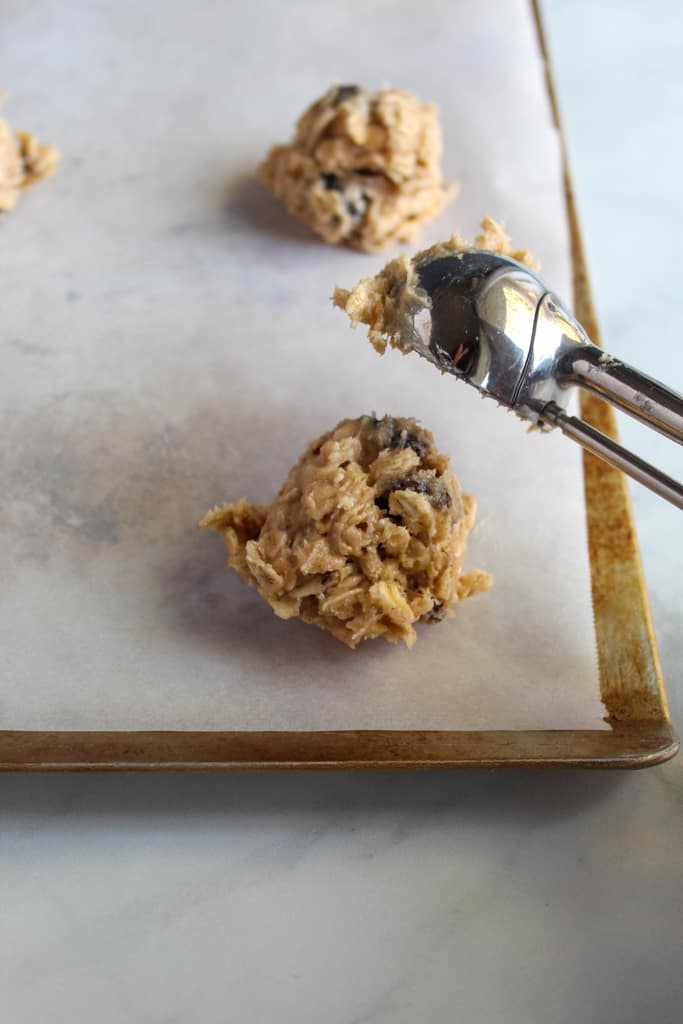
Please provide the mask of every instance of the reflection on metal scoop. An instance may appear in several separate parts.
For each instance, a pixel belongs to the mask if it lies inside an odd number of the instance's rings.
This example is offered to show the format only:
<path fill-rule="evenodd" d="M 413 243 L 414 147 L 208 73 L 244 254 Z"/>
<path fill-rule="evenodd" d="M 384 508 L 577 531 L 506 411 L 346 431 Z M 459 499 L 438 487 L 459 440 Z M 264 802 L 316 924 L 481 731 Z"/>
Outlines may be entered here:
<path fill-rule="evenodd" d="M 572 385 L 586 388 L 678 443 L 683 443 L 683 397 L 609 355 L 591 342 L 582 328 L 560 301 L 531 270 L 511 258 L 481 250 L 472 250 L 440 257 L 415 265 L 420 287 L 430 302 L 414 314 L 410 341 L 415 350 L 446 372 L 452 373 L 544 430 L 558 426 L 567 436 L 683 509 L 683 487 L 579 419 L 565 413 Z"/>

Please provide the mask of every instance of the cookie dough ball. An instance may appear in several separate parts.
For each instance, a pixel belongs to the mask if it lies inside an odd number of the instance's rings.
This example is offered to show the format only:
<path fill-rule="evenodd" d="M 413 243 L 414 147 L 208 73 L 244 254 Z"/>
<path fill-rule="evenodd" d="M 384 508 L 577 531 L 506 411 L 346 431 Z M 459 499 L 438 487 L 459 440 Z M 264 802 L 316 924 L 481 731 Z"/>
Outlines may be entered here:
<path fill-rule="evenodd" d="M 474 248 L 509 256 L 533 269 L 539 269 L 531 251 L 524 249 L 514 250 L 502 224 L 487 216 L 482 219 L 480 234 L 476 236 L 473 246 L 457 233 L 450 238 L 416 254 L 411 258 L 403 255 L 389 262 L 375 277 L 362 279 L 353 289 L 335 288 L 332 303 L 346 312 L 353 326 L 362 323 L 368 325 L 368 335 L 372 345 L 380 354 L 384 353 L 388 344 L 406 354 L 413 350 L 413 320 L 416 313 L 430 304 L 428 298 L 420 288 L 418 274 L 420 266 L 440 257 Z"/>
<path fill-rule="evenodd" d="M 285 202 L 289 211 L 308 224 L 329 243 L 342 243 L 366 251 L 379 250 L 396 241 L 409 241 L 415 236 L 421 224 L 433 218 L 454 193 L 454 188 L 443 182 L 440 165 L 442 145 L 436 105 L 422 104 L 409 92 L 387 88 L 371 94 L 354 85 L 334 86 L 300 117 L 292 143 L 273 147 L 258 172 L 263 182 Z"/>
<path fill-rule="evenodd" d="M 22 132 L 14 133 L 6 122 L 0 118 L 0 211 L 11 211 L 16 204 L 21 191 L 54 172 L 58 162 L 59 154 L 57 148 L 51 145 L 41 145 L 33 134 Z"/>
<path fill-rule="evenodd" d="M 489 588 L 492 577 L 478 570 L 462 573 L 466 543 L 475 515 L 475 499 L 462 493 L 447 457 L 437 451 L 432 434 L 413 419 L 367 416 L 346 420 L 309 444 L 270 507 L 252 505 L 244 498 L 212 510 L 199 524 L 222 533 L 229 553 L 229 565 L 258 590 L 281 618 L 299 617 L 328 631 L 351 648 L 363 640 L 381 636 L 392 642 L 403 640 L 409 648 L 416 641 L 415 622 L 439 623 L 459 600 Z"/>

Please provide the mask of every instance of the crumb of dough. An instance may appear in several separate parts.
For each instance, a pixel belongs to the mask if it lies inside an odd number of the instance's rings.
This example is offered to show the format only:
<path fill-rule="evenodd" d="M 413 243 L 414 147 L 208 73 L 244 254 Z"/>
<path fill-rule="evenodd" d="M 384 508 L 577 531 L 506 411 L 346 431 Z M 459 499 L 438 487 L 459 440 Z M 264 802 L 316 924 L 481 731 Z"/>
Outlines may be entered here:
<path fill-rule="evenodd" d="M 6 122 L 0 118 L 0 211 L 10 211 L 16 205 L 20 192 L 55 171 L 60 153 L 54 145 L 41 145 L 33 134 L 22 132 L 14 133 Z"/>
<path fill-rule="evenodd" d="M 442 145 L 437 106 L 422 103 L 407 91 L 386 88 L 372 94 L 354 85 L 336 85 L 302 114 L 290 144 L 273 146 L 258 172 L 262 181 L 285 202 L 288 210 L 306 223 L 331 244 L 341 243 L 365 251 L 377 251 L 397 241 L 412 241 L 422 224 L 434 217 L 455 193 L 455 187 L 444 182 L 441 170 Z"/>
<path fill-rule="evenodd" d="M 429 299 L 419 286 L 418 272 L 421 265 L 436 258 L 473 248 L 466 240 L 456 233 L 450 238 L 416 254 L 412 258 L 402 255 L 388 263 L 375 277 L 362 279 L 353 289 L 335 288 L 332 302 L 347 313 L 353 326 L 363 323 L 369 326 L 368 334 L 373 347 L 382 355 L 388 344 L 404 353 L 412 351 L 411 335 L 414 315 L 421 309 L 428 307 Z M 473 247 L 509 256 L 533 269 L 538 269 L 533 256 L 527 249 L 512 250 L 510 238 L 501 225 L 488 216 L 481 221 L 481 233 L 476 236 Z"/>
<path fill-rule="evenodd" d="M 199 524 L 222 533 L 229 554 L 228 565 L 258 590 L 281 618 L 298 617 L 329 632 L 353 649 L 361 640 L 380 637 L 412 646 L 416 639 L 415 622 L 439 623 L 458 601 L 491 587 L 491 575 L 479 570 L 462 572 L 467 537 L 474 523 L 475 499 L 463 493 L 447 457 L 437 451 L 432 434 L 413 419 L 372 416 L 342 420 L 335 428 L 310 443 L 270 506 L 252 505 L 244 498 L 213 509 Z"/>

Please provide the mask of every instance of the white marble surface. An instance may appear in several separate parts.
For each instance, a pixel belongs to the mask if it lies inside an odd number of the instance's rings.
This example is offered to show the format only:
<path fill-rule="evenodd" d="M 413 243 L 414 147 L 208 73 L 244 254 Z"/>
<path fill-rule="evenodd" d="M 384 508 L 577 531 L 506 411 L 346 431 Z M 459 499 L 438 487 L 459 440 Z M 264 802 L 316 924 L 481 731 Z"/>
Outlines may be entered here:
<path fill-rule="evenodd" d="M 3 1019 L 16 1024 L 226 1022 L 324 1024 L 439 1024 L 447 1020 L 572 1024 L 577 1021 L 674 1024 L 683 1014 L 682 942 L 683 898 L 683 760 L 636 774 L 555 772 L 332 775 L 11 777 L 0 779 L 0 985 Z M 617 4 L 546 0 L 547 16 L 593 277 L 607 346 L 680 387 L 683 380 L 675 228 L 683 215 L 679 180 L 682 17 L 677 2 Z M 638 526 L 674 720 L 683 723 L 680 514 L 634 487 Z M 672 471 L 680 471 L 680 453 L 628 429 L 623 435 Z M 650 262 L 642 239 L 655 246 L 660 258 Z"/>

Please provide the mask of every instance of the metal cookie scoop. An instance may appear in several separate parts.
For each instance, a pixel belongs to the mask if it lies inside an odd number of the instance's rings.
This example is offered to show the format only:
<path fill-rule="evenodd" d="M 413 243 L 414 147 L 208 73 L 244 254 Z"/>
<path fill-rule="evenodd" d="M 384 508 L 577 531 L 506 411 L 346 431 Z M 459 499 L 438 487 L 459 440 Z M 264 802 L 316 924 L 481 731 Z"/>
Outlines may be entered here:
<path fill-rule="evenodd" d="M 581 420 L 565 413 L 572 385 L 588 389 L 678 443 L 683 443 L 683 397 L 606 353 L 590 341 L 580 324 L 534 273 L 511 258 L 479 249 L 435 258 L 416 267 L 420 288 L 431 302 L 413 314 L 410 346 L 443 370 L 456 375 L 542 429 L 560 428 L 564 433 L 601 458 L 626 473 L 677 506 L 683 509 L 683 487 Z"/>

